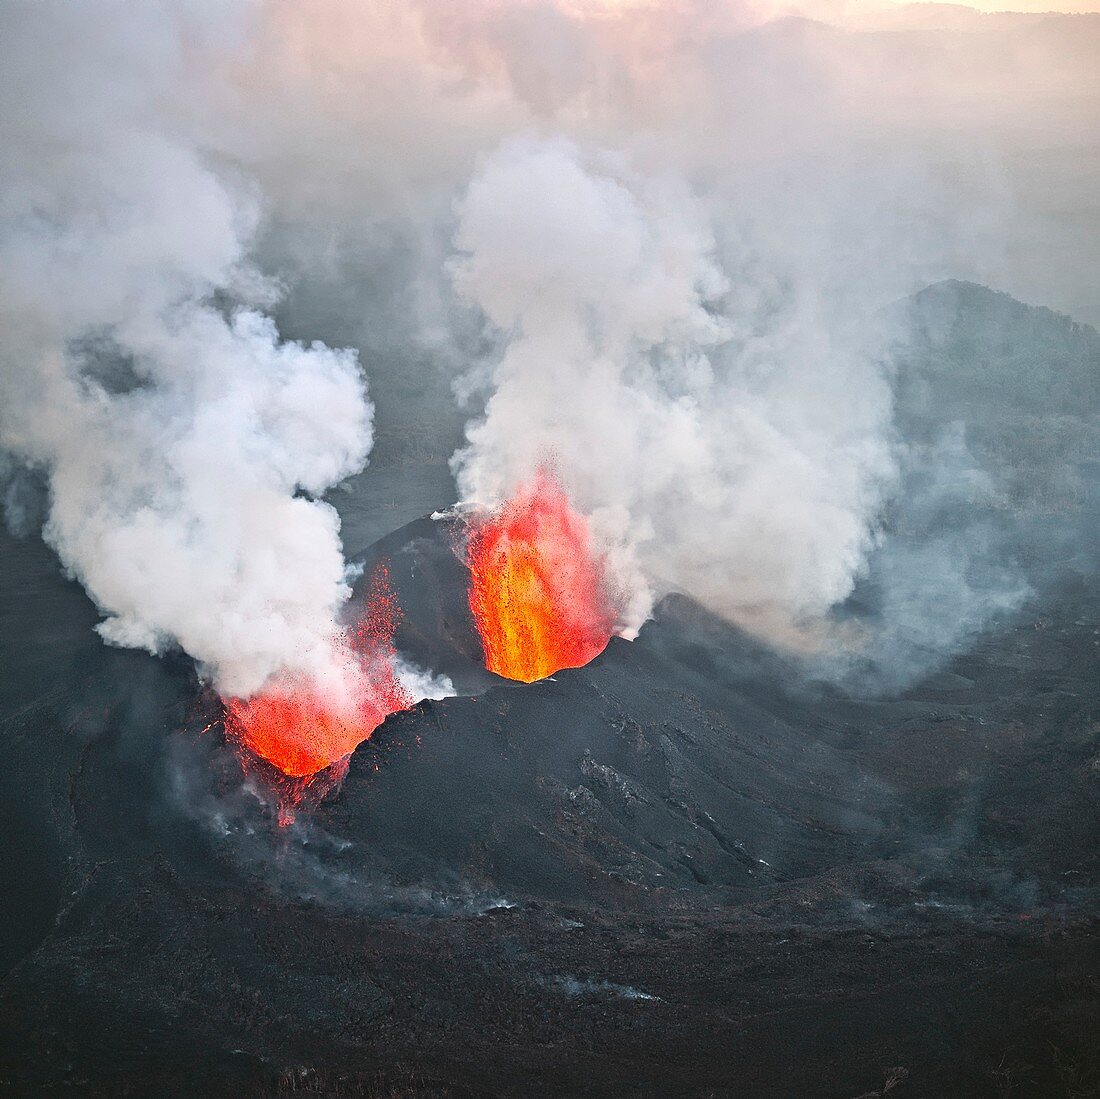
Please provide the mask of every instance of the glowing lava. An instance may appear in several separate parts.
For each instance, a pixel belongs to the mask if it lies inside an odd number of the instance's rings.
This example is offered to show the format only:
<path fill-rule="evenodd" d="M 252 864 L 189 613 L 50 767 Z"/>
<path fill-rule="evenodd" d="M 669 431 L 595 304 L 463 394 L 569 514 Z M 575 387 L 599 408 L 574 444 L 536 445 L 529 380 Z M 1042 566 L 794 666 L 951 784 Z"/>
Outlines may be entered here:
<path fill-rule="evenodd" d="M 366 613 L 358 626 L 337 641 L 337 655 L 343 667 L 340 697 L 324 694 L 317 685 L 288 675 L 248 699 L 225 699 L 225 727 L 230 736 L 254 755 L 266 760 L 289 778 L 308 778 L 348 757 L 389 714 L 408 708 L 413 701 L 396 675 L 392 639 L 398 616 L 397 604 L 391 592 L 385 567 L 381 565 L 372 576 Z"/>
<path fill-rule="evenodd" d="M 505 677 L 527 683 L 544 678 L 563 668 L 583 666 L 605 649 L 617 619 L 609 598 L 603 558 L 592 552 L 587 521 L 576 512 L 554 477 L 545 469 L 529 484 L 521 486 L 509 502 L 489 515 L 473 522 L 466 550 L 471 576 L 470 607 L 482 640 L 487 669 Z"/>

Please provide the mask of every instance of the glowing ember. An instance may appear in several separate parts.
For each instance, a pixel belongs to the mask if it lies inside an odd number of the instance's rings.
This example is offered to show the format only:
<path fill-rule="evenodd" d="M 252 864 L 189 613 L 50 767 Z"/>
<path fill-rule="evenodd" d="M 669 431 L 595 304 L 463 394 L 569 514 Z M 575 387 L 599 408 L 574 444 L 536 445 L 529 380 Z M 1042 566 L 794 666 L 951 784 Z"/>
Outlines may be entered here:
<path fill-rule="evenodd" d="M 346 758 L 390 714 L 407 708 L 413 703 L 394 671 L 393 635 L 399 610 L 389 587 L 385 566 L 380 566 L 371 577 L 367 612 L 359 625 L 338 643 L 346 674 L 342 698 L 323 696 L 317 685 L 287 677 L 248 699 L 225 699 L 225 723 L 228 733 L 249 751 L 270 763 L 291 779 L 311 776 Z"/>
<path fill-rule="evenodd" d="M 602 558 L 592 553 L 587 523 L 574 509 L 553 476 L 544 470 L 528 485 L 521 486 L 506 506 L 474 523 L 466 549 L 471 575 L 470 606 L 483 643 L 487 669 L 505 677 L 531 683 L 563 668 L 584 666 L 605 648 L 615 625 L 616 615 L 610 603 Z"/>

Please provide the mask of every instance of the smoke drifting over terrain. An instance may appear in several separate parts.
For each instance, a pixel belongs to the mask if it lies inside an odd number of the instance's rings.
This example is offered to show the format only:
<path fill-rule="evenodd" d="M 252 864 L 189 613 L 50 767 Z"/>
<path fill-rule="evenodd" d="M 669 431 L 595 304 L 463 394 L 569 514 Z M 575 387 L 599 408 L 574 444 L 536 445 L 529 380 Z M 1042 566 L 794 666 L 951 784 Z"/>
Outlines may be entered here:
<path fill-rule="evenodd" d="M 1064 241 L 1080 238 L 1079 166 L 1097 151 L 1096 19 L 1050 19 L 1036 41 L 1019 17 L 892 7 L 525 0 L 257 2 L 228 5 L 10 5 L 5 13 L 2 281 L 2 446 L 49 475 L 48 539 L 104 611 L 106 640 L 155 649 L 174 641 L 191 653 L 223 692 L 247 695 L 285 671 L 341 684 L 347 675 L 335 626 L 348 590 L 336 511 L 316 497 L 365 465 L 374 414 L 354 352 L 280 340 L 271 312 L 299 337 L 360 345 L 393 439 L 378 458 L 395 462 L 407 435 L 454 437 L 453 383 L 470 424 L 452 463 L 460 500 L 496 506 L 549 461 L 628 597 L 620 628 L 631 635 L 662 593 L 679 589 L 773 640 L 813 648 L 874 648 L 900 670 L 912 654 L 945 651 L 991 616 L 1020 604 L 1029 587 L 1008 540 L 985 520 L 1009 499 L 949 407 L 935 410 L 947 433 L 914 446 L 897 414 L 899 358 L 911 321 L 894 303 L 939 278 L 991 279 L 1023 296 L 1085 311 L 1097 269 L 1088 241 L 1067 264 Z M 1028 157 L 1044 146 L 1067 184 L 1039 194 Z M 945 622 L 944 600 L 966 610 Z"/>
<path fill-rule="evenodd" d="M 3 374 L 0 424 L 4 446 L 48 473 L 51 502 L 44 535 L 107 616 L 98 630 L 111 643 L 155 650 L 176 641 L 200 663 L 222 691 L 246 695 L 283 670 L 338 681 L 343 674 L 336 646 L 336 614 L 348 593 L 336 512 L 311 498 L 364 465 L 370 445 L 372 409 L 353 352 L 281 342 L 270 318 L 239 302 L 265 303 L 274 290 L 246 260 L 258 213 L 252 193 L 207 166 L 194 131 L 217 84 L 211 75 L 239 39 L 244 11 L 231 5 L 75 6 L 47 3 L 8 6 L 3 37 L 4 230 L 0 245 Z M 197 97 L 198 111 L 180 110 Z"/>
<path fill-rule="evenodd" d="M 1100 539 L 1100 117 L 1100 16 L 984 14 L 970 6 L 834 0 L 11 0 L 0 4 L 0 506 L 0 1041 L 0 1089 L 15 1093 L 441 1095 L 1083 1095 L 1100 1077 Z"/>

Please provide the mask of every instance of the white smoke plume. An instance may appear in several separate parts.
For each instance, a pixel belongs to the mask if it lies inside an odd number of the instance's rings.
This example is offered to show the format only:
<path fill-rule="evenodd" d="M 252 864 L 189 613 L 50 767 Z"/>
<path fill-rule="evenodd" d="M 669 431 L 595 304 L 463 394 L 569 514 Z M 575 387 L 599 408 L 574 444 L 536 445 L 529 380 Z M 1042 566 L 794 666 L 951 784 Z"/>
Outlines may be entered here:
<path fill-rule="evenodd" d="M 883 309 L 940 278 L 974 279 L 1095 321 L 1100 253 L 1088 174 L 1100 132 L 1100 20 L 987 15 L 953 6 L 770 0 L 256 0 L 252 3 L 13 3 L 3 11 L 3 229 L 0 246 L 3 375 L 2 446 L 50 472 L 53 503 L 47 535 L 106 612 L 108 637 L 155 647 L 175 638 L 229 691 L 247 691 L 284 666 L 318 672 L 331 662 L 331 623 L 347 593 L 335 514 L 312 497 L 364 463 L 372 417 L 352 355 L 279 342 L 269 320 L 275 288 L 257 273 L 277 269 L 289 294 L 282 329 L 369 349 L 374 398 L 426 434 L 417 388 L 435 367 L 462 374 L 457 390 L 482 400 L 455 466 L 462 497 L 485 501 L 506 495 L 548 451 L 633 594 L 625 626 L 635 627 L 659 592 L 676 586 L 771 636 L 805 638 L 852 589 L 877 553 L 883 504 L 912 471 L 899 466 L 888 351 L 900 327 Z M 884 601 L 917 616 L 927 553 L 901 555 L 879 577 L 916 596 Z M 996 569 L 976 560 L 951 596 L 1000 606 L 1006 586 L 984 595 Z M 934 613 L 916 631 L 931 650 L 942 635 Z M 945 556 L 979 538 L 939 542 Z"/>
<path fill-rule="evenodd" d="M 497 501 L 550 455 L 633 597 L 624 624 L 629 633 L 662 590 L 681 587 L 727 615 L 779 639 L 811 640 L 867 571 L 881 541 L 883 506 L 901 487 L 888 352 L 904 331 L 887 307 L 940 278 L 976 278 L 1034 300 L 1092 309 L 1097 233 L 1080 234 L 1077 219 L 1092 200 L 1079 186 L 1099 113 L 1094 22 L 1037 21 L 929 6 L 681 0 L 422 0 L 404 5 L 310 0 L 267 6 L 261 56 L 245 83 L 262 105 L 250 159 L 290 225 L 311 224 L 313 234 L 290 230 L 306 281 L 342 247 L 355 259 L 384 246 L 408 255 L 408 284 L 385 288 L 400 304 L 383 323 L 462 371 L 458 394 L 487 400 L 454 464 L 462 498 Z M 950 648 L 956 631 L 942 629 L 941 590 L 921 582 L 931 557 L 974 579 L 951 589 L 973 622 L 1020 599 L 998 560 L 944 561 L 960 544 L 995 557 L 979 538 L 961 538 L 910 556 L 891 575 L 918 598 L 893 599 L 923 649 Z M 450 250 L 456 303 L 439 275 Z M 1066 182 L 1048 188 L 1038 157 Z"/>
<path fill-rule="evenodd" d="M 98 630 L 108 642 L 156 651 L 175 642 L 193 656 L 221 692 L 246 696 L 286 672 L 343 685 L 336 617 L 348 593 L 336 511 L 312 497 L 363 466 L 371 445 L 372 410 L 354 353 L 280 341 L 273 322 L 253 307 L 271 301 L 273 290 L 248 264 L 247 251 L 259 216 L 254 194 L 205 154 L 201 133 L 223 90 L 217 71 L 244 39 L 250 6 L 236 3 L 77 3 L 14 0 L 0 13 L 0 224 L 0 445 L 48 475 L 50 506 L 44 535 L 106 616 Z"/>
<path fill-rule="evenodd" d="M 637 178 L 613 159 L 585 157 L 575 145 L 559 141 L 517 141 L 488 158 L 464 200 L 456 243 L 463 257 L 455 266 L 456 284 L 510 340 L 495 372 L 494 391 L 455 464 L 462 495 L 485 503 L 502 499 L 545 460 L 552 462 L 579 507 L 589 513 L 620 574 L 633 568 L 635 600 L 623 625 L 635 629 L 649 610 L 652 591 L 686 590 L 714 609 L 746 623 L 786 629 L 819 616 L 849 594 L 871 544 L 874 512 L 893 470 L 889 443 L 890 395 L 872 349 L 803 299 L 752 317 L 745 308 L 746 291 L 722 273 L 704 213 L 683 185 Z"/>

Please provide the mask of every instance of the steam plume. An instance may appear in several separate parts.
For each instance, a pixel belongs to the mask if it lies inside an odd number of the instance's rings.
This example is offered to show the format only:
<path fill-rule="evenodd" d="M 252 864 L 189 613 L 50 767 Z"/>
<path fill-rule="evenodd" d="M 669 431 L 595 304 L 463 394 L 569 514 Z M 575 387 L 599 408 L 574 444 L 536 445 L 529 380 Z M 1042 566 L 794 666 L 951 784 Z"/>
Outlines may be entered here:
<path fill-rule="evenodd" d="M 700 208 L 683 185 L 638 177 L 613 159 L 593 160 L 569 143 L 522 141 L 508 144 L 486 162 L 465 199 L 456 244 L 465 257 L 455 267 L 457 285 L 499 329 L 513 334 L 496 372 L 494 392 L 457 462 L 460 489 L 474 499 L 498 499 L 547 454 L 612 547 L 658 589 L 684 589 L 732 617 L 788 626 L 821 614 L 848 595 L 872 541 L 871 518 L 892 470 L 887 434 L 890 409 L 889 390 L 870 351 L 800 301 L 774 316 L 764 336 L 750 329 L 746 316 L 724 311 L 740 292 L 718 266 L 715 242 Z M 635 582 L 637 597 L 626 626 L 637 626 L 648 610 L 649 585 Z"/>
<path fill-rule="evenodd" d="M 267 8 L 265 64 L 251 69 L 249 88 L 263 90 L 262 132 L 289 125 L 295 139 L 255 148 L 256 168 L 290 223 L 309 223 L 323 250 L 295 229 L 311 279 L 341 241 L 340 287 L 381 239 L 406 268 L 370 271 L 404 307 L 373 315 L 369 339 L 414 342 L 462 372 L 457 391 L 476 402 L 472 427 L 454 466 L 463 498 L 496 503 L 550 456 L 633 598 L 623 623 L 629 633 L 661 591 L 678 586 L 773 638 L 805 641 L 832 629 L 833 610 L 870 577 L 881 605 L 880 622 L 843 633 L 901 668 L 906 644 L 940 655 L 1024 596 L 1004 540 L 981 535 L 982 477 L 957 480 L 949 530 L 896 542 L 887 518 L 922 531 L 951 468 L 981 465 L 958 448 L 909 447 L 893 414 L 893 352 L 907 325 L 889 305 L 947 276 L 992 282 L 1025 298 L 1090 310 L 1097 269 L 1075 220 L 1090 199 L 1074 187 L 1087 176 L 1066 152 L 1063 189 L 1041 189 L 1022 167 L 1058 133 L 1096 134 L 1097 71 L 1084 38 L 1097 22 L 1045 21 L 1040 43 L 1032 20 L 927 6 L 555 0 L 461 0 L 400 5 L 309 0 Z M 439 274 L 453 245 L 455 302 Z M 962 635 L 942 612 L 945 604 L 965 607 Z"/>
<path fill-rule="evenodd" d="M 461 430 L 426 362 L 452 371 L 475 413 L 454 467 L 463 498 L 495 503 L 550 457 L 632 597 L 623 626 L 635 629 L 659 592 L 679 587 L 773 638 L 813 637 L 865 576 L 881 595 L 883 654 L 916 637 L 929 653 L 960 643 L 941 606 L 965 605 L 966 634 L 1024 597 L 1003 537 L 966 524 L 975 502 L 1000 496 L 965 429 L 951 445 L 910 446 L 895 410 L 893 351 L 907 331 L 890 304 L 942 278 L 975 279 L 1095 321 L 1097 256 L 1083 152 L 1097 141 L 1096 18 L 1032 20 L 941 6 L 631 0 L 270 0 L 142 6 L 16 3 L 4 10 L 2 287 L 3 446 L 49 473 L 53 503 L 46 535 L 107 613 L 106 636 L 153 647 L 178 639 L 228 691 L 248 691 L 285 667 L 342 678 L 332 654 L 333 619 L 347 592 L 334 512 L 311 498 L 362 464 L 370 444 L 370 408 L 351 354 L 281 343 L 267 319 L 277 289 L 256 272 L 277 267 L 290 292 L 281 327 L 369 349 L 374 394 L 407 424 Z M 928 413 L 949 434 L 953 405 Z M 913 519 L 899 543 L 887 519 Z"/>
<path fill-rule="evenodd" d="M 255 196 L 228 172 L 215 171 L 200 138 L 223 89 L 216 72 L 242 40 L 250 13 L 246 4 L 74 4 L 48 1 L 6 4 L 0 36 L 2 234 L 0 238 L 0 438 L 5 448 L 48 474 L 50 507 L 44 535 L 107 616 L 98 630 L 111 643 L 155 650 L 176 642 L 195 658 L 223 693 L 250 694 L 272 676 L 287 671 L 340 685 L 345 677 L 336 642 L 336 614 L 348 593 L 335 510 L 312 497 L 364 465 L 371 442 L 372 411 L 354 353 L 280 341 L 273 322 L 254 307 L 273 300 L 274 290 L 246 261 L 258 214 Z"/>

